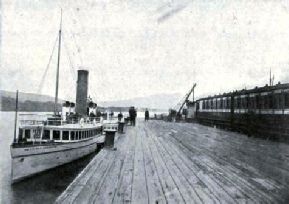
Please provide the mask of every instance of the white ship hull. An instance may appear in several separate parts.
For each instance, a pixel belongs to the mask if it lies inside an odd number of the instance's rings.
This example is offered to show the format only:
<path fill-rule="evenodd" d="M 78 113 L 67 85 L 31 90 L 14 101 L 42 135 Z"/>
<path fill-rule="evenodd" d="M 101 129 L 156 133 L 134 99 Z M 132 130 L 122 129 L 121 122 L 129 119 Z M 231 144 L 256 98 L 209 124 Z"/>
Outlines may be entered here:
<path fill-rule="evenodd" d="M 89 154 L 93 152 L 97 149 L 97 144 L 103 141 L 103 135 L 99 135 L 92 138 L 85 140 L 75 142 L 63 143 L 56 144 L 58 143 L 51 144 L 20 147 L 11 147 L 12 163 L 12 183 L 23 179 L 52 168 L 59 166 L 77 159 Z"/>

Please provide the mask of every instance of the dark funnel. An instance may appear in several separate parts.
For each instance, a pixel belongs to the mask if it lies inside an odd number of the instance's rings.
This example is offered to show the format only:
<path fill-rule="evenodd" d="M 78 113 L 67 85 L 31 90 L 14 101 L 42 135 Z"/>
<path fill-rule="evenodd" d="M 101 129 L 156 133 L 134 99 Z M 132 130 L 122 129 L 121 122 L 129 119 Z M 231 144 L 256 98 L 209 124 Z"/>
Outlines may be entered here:
<path fill-rule="evenodd" d="M 80 114 L 81 115 L 86 115 L 87 111 L 87 103 L 88 85 L 88 76 L 89 72 L 86 70 L 78 70 L 77 90 L 76 93 L 76 113 Z"/>

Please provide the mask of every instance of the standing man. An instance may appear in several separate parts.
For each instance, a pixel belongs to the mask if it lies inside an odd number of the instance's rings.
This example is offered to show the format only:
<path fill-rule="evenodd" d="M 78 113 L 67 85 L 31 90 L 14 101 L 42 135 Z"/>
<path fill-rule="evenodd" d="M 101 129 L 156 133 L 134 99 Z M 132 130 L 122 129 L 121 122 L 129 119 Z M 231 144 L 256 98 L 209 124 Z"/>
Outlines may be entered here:
<path fill-rule="evenodd" d="M 148 121 L 149 119 L 149 113 L 148 109 L 146 109 L 145 114 L 145 121 Z"/>
<path fill-rule="evenodd" d="M 135 122 L 137 114 L 137 113 L 134 107 L 130 107 L 129 112 L 131 123 L 132 126 L 135 126 Z"/>
<path fill-rule="evenodd" d="M 121 111 L 118 115 L 118 121 L 121 121 L 123 117 L 123 115 Z"/>

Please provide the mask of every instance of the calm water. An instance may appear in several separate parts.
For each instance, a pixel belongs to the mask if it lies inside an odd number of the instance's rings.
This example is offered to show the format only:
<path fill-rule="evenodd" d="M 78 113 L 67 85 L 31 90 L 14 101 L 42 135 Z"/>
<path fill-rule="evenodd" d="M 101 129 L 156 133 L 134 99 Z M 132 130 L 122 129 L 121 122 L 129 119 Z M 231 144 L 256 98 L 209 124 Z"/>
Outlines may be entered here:
<path fill-rule="evenodd" d="M 45 172 L 33 177 L 15 184 L 11 185 L 10 180 L 11 166 L 10 145 L 13 140 L 14 128 L 14 120 L 15 112 L 0 112 L 0 181 L 1 187 L 0 191 L 1 203 L 53 203 L 56 199 L 66 188 L 74 179 L 89 162 L 95 155 L 96 153 L 92 154 L 73 162 L 59 167 Z M 35 117 L 31 115 L 26 117 L 25 115 L 26 119 Z"/>

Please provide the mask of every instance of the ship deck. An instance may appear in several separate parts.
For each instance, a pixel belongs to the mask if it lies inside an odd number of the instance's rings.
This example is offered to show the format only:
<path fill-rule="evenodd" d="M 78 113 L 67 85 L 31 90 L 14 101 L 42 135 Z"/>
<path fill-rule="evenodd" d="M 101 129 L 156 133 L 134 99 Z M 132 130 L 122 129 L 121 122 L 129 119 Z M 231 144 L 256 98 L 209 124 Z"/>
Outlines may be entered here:
<path fill-rule="evenodd" d="M 136 127 L 127 126 L 124 134 L 119 136 L 115 144 L 116 150 L 103 149 L 90 163 L 56 201 L 56 203 L 289 203 L 289 145 L 248 137 L 240 134 L 189 123 L 167 123 L 163 121 L 150 121 L 148 122 L 139 122 Z"/>

